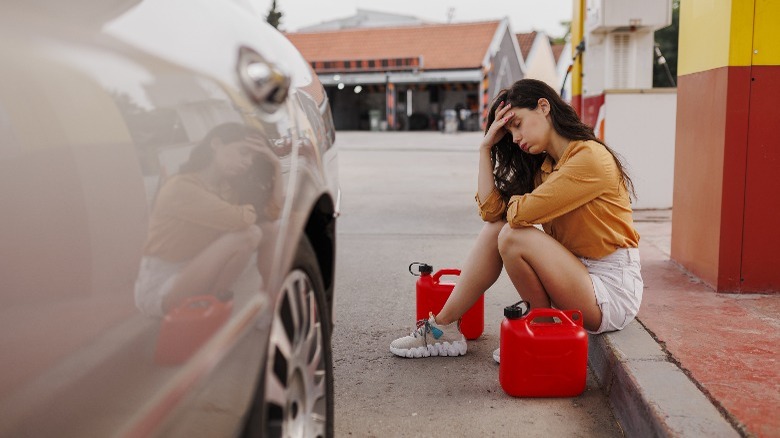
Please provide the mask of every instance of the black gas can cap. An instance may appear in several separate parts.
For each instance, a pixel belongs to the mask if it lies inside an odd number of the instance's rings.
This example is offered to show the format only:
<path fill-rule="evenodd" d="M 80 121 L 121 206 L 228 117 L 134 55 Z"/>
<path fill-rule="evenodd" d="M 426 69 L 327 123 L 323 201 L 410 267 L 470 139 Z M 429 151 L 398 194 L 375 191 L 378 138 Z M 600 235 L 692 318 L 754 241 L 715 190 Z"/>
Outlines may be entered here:
<path fill-rule="evenodd" d="M 526 315 L 530 310 L 530 303 L 523 300 L 512 305 L 504 307 L 504 316 L 509 319 L 518 319 Z"/>
<path fill-rule="evenodd" d="M 409 265 L 409 272 L 413 275 L 418 276 L 432 273 L 433 267 L 425 263 L 419 262 L 414 262 Z M 417 273 L 414 272 L 414 267 L 416 265 Z"/>

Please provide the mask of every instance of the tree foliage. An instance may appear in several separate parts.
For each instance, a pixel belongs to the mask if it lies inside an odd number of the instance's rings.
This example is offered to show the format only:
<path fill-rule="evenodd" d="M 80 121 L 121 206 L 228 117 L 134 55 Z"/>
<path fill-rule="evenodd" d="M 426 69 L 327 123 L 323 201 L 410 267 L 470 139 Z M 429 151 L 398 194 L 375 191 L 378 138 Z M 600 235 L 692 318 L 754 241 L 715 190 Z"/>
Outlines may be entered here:
<path fill-rule="evenodd" d="M 268 23 L 274 27 L 274 28 L 279 29 L 280 23 L 281 25 L 281 20 L 283 13 L 277 9 L 277 4 L 276 0 L 273 0 L 271 7 L 268 13 L 266 18 Z"/>
<path fill-rule="evenodd" d="M 566 20 L 558 22 L 565 30 L 565 35 L 558 37 L 550 37 L 551 43 L 556 44 L 565 44 L 569 38 L 571 33 L 571 20 Z"/>
<path fill-rule="evenodd" d="M 664 64 L 658 64 L 658 57 L 654 51 L 653 57 L 654 61 L 653 66 L 653 87 L 674 87 L 676 83 L 677 79 L 678 48 L 680 0 L 673 0 L 672 5 L 672 24 L 655 32 L 655 42 L 659 48 L 664 58 L 669 69 L 668 73 Z M 669 78 L 670 73 L 674 83 Z"/>

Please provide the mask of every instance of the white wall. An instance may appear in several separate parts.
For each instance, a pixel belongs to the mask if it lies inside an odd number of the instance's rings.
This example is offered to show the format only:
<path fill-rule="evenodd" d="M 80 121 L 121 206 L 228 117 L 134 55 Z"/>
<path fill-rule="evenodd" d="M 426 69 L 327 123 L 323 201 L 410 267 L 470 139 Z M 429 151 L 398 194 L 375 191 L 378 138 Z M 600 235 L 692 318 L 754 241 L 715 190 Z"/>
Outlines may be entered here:
<path fill-rule="evenodd" d="M 560 89 L 556 61 L 554 57 L 548 37 L 544 32 L 538 32 L 533 44 L 528 54 L 528 59 L 526 59 L 526 77 L 543 81 L 554 88 Z"/>
<path fill-rule="evenodd" d="M 634 32 L 590 33 L 586 35 L 586 50 L 583 55 L 583 68 L 585 72 L 583 79 L 583 95 L 590 96 L 601 94 L 604 89 L 643 89 L 652 87 L 654 32 L 648 28 L 643 28 Z"/>
<path fill-rule="evenodd" d="M 630 175 L 634 183 L 638 198 L 632 206 L 636 209 L 672 208 L 675 135 L 676 123 L 676 89 L 661 89 L 629 90 L 605 90 L 605 142 L 613 149 L 624 157 Z"/>
<path fill-rule="evenodd" d="M 662 28 L 671 24 L 672 8 L 671 0 L 587 0 L 586 5 L 587 14 L 585 26 L 586 32 L 597 31 L 610 31 L 620 27 L 626 27 L 632 25 L 639 27 L 643 26 L 657 29 Z"/>
<path fill-rule="evenodd" d="M 568 68 L 572 63 L 572 53 L 571 42 L 569 39 L 566 43 L 557 62 L 556 68 L 558 79 L 557 85 L 555 89 L 560 92 L 564 78 L 566 78 L 566 82 L 563 96 L 566 101 L 570 103 L 571 101 L 571 91 L 572 75 L 570 72 L 567 78 L 566 73 Z"/>

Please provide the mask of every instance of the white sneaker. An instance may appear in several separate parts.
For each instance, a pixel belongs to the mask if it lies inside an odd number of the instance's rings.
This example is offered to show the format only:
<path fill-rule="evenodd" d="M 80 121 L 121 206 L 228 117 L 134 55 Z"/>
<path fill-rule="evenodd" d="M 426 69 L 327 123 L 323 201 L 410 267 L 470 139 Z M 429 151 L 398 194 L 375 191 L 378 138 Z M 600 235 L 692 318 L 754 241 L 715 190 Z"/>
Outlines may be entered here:
<path fill-rule="evenodd" d="M 500 348 L 498 348 L 494 350 L 492 354 L 495 362 L 500 364 Z"/>
<path fill-rule="evenodd" d="M 440 325 L 436 323 L 433 314 L 429 313 L 429 319 L 417 321 L 417 329 L 407 336 L 396 339 L 391 343 L 390 350 L 393 354 L 403 357 L 412 358 L 417 358 L 435 356 L 460 356 L 465 354 L 467 350 L 466 340 L 459 329 L 457 321 L 446 325 Z"/>

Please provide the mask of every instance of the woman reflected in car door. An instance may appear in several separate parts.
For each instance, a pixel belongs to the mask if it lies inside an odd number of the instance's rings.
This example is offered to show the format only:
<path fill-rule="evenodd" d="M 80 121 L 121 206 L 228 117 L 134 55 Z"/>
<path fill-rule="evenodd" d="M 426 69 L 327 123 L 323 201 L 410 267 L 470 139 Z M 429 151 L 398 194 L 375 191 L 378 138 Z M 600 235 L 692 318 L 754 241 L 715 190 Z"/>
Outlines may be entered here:
<path fill-rule="evenodd" d="M 191 296 L 212 295 L 223 300 L 232 299 L 232 285 L 245 269 L 262 240 L 263 233 L 257 223 L 259 216 L 266 216 L 265 207 L 241 202 L 238 189 L 258 158 L 269 153 L 263 136 L 253 129 L 237 123 L 225 123 L 214 128 L 193 148 L 188 161 L 182 165 L 179 172 L 164 182 L 154 202 L 149 223 L 149 232 L 145 243 L 135 290 L 136 305 L 143 314 L 161 317 Z"/>

